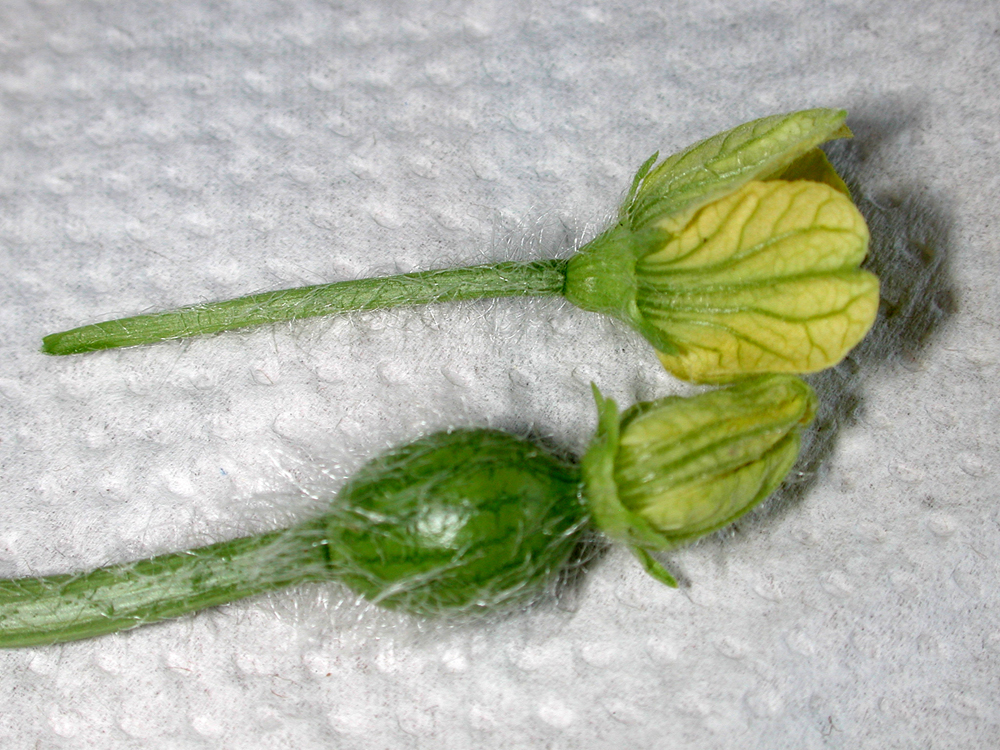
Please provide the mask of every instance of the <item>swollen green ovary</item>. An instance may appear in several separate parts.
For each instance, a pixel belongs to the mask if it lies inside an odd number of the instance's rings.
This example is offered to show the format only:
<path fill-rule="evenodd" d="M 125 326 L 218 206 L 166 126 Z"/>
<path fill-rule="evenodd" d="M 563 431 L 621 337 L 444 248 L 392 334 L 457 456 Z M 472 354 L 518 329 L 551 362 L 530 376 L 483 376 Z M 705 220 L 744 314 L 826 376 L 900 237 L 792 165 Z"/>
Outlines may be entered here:
<path fill-rule="evenodd" d="M 476 430 L 434 435 L 370 463 L 342 493 L 329 519 L 328 534 L 333 574 L 355 591 L 381 605 L 427 615 L 474 612 L 522 603 L 537 593 L 565 561 L 576 544 L 583 516 L 576 472 L 529 443 L 499 432 Z"/>

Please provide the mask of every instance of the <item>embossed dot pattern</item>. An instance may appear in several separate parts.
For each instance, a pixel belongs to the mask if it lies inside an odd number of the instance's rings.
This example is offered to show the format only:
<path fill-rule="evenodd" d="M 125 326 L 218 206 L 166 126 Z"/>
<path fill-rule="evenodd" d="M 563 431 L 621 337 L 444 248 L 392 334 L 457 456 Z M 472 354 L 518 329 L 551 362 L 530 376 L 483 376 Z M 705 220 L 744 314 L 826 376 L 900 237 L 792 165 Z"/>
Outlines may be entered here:
<path fill-rule="evenodd" d="M 873 229 L 871 267 L 883 277 L 883 311 L 874 333 L 845 364 L 811 379 L 825 404 L 790 486 L 736 527 L 667 557 L 683 586 L 671 591 L 646 576 L 624 550 L 609 547 L 561 597 L 493 622 L 457 626 L 380 613 L 335 587 L 304 587 L 91 642 L 0 652 L 0 746 L 52 748 L 789 748 L 1000 747 L 1000 569 L 1000 334 L 999 130 L 1000 19 L 994 3 L 884 0 L 720 3 L 457 1 L 242 3 L 1 0 L 0 22 L 0 576 L 67 572 L 266 529 L 312 513 L 367 456 L 433 429 L 478 423 L 529 434 L 566 453 L 580 453 L 595 426 L 590 381 L 623 405 L 690 389 L 672 380 L 636 334 L 556 300 L 504 300 L 355 315 L 63 359 L 38 353 L 42 334 L 120 315 L 289 286 L 493 260 L 565 256 L 607 222 L 635 168 L 655 149 L 667 152 L 754 117 L 812 106 L 844 106 L 857 137 L 829 148 Z"/>

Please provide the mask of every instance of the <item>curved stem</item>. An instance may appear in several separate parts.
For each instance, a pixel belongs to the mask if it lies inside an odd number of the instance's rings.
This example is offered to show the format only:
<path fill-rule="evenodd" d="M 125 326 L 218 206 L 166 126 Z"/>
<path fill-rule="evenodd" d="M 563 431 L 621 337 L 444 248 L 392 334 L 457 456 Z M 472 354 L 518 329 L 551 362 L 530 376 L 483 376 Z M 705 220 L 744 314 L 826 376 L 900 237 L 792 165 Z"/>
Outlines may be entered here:
<path fill-rule="evenodd" d="M 20 647 L 75 640 L 124 630 L 294 584 L 331 579 L 325 535 L 326 520 L 320 519 L 288 529 L 223 542 L 183 552 L 167 554 L 146 560 L 100 568 L 84 573 L 0 581 L 0 648 Z"/>
<path fill-rule="evenodd" d="M 561 294 L 564 286 L 566 260 L 551 260 L 526 263 L 507 262 L 491 265 L 413 273 L 389 277 L 338 282 L 256 294 L 227 301 L 190 306 L 171 311 L 129 317 L 86 326 L 44 336 L 42 352 L 61 355 L 142 344 L 309 317 L 354 311 L 382 309 L 398 306 L 494 297 Z"/>

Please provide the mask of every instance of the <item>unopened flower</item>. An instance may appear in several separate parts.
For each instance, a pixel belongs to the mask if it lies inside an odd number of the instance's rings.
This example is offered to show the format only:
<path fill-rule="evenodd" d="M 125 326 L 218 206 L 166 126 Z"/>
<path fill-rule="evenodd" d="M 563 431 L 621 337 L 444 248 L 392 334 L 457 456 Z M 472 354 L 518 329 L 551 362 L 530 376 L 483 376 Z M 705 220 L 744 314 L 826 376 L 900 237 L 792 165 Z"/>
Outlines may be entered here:
<path fill-rule="evenodd" d="M 781 483 L 798 457 L 801 430 L 813 420 L 818 402 L 812 390 L 801 378 L 785 375 L 767 375 L 745 380 L 737 385 L 688 398 L 674 397 L 637 404 L 620 416 L 616 404 L 595 391 L 599 415 L 598 431 L 582 461 L 584 494 L 595 523 L 606 535 L 629 546 L 650 573 L 670 585 L 677 585 L 673 578 L 648 552 L 671 549 L 728 525 L 763 500 Z"/>

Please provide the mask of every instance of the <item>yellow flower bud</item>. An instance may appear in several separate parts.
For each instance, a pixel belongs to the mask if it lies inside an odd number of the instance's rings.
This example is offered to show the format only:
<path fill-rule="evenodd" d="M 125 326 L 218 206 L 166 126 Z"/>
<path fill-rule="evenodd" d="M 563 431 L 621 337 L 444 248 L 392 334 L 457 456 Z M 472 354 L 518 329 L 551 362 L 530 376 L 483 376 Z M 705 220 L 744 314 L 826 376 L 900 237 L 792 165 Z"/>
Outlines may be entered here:
<path fill-rule="evenodd" d="M 878 309 L 878 279 L 859 267 L 868 250 L 869 232 L 846 187 L 816 144 L 829 138 L 848 136 L 842 111 L 814 110 L 753 122 L 710 139 L 651 168 L 656 155 L 641 168 L 621 210 L 619 223 L 584 247 L 568 262 L 565 297 L 585 309 L 611 314 L 633 325 L 655 346 L 665 367 L 679 378 L 695 382 L 726 382 L 757 373 L 811 373 L 836 364 L 868 333 Z"/>
<path fill-rule="evenodd" d="M 762 501 L 782 482 L 798 456 L 801 429 L 812 421 L 817 407 L 816 395 L 804 381 L 788 375 L 767 375 L 745 380 L 736 385 L 689 398 L 671 397 L 635 405 L 619 417 L 617 405 L 595 391 L 599 415 L 598 431 L 582 462 L 584 493 L 596 525 L 608 536 L 628 545 L 651 574 L 672 586 L 677 582 L 649 555 L 649 551 L 672 549 L 727 525 Z"/>

